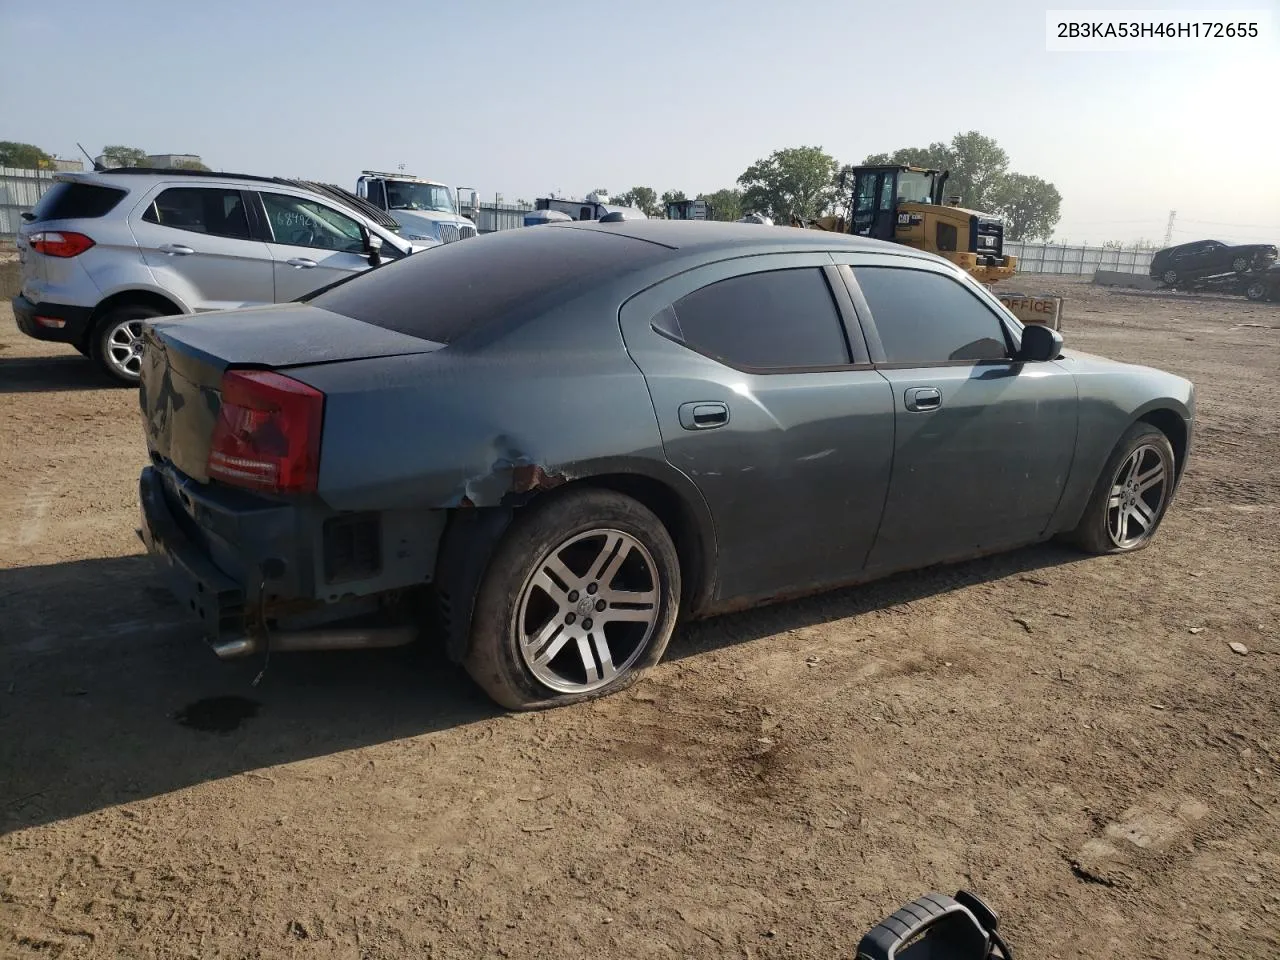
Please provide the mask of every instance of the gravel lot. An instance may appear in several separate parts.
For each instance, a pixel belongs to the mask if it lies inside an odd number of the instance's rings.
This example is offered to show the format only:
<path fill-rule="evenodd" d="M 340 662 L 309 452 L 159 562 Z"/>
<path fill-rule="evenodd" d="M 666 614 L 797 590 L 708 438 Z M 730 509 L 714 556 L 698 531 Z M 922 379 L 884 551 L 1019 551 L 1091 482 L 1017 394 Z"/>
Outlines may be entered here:
<path fill-rule="evenodd" d="M 29 957 L 849 957 L 863 930 L 901 903 L 929 890 L 976 889 L 999 911 L 1019 957 L 1280 957 L 1280 479 L 1280 304 L 1102 290 L 1046 277 L 1019 286 L 1065 295 L 1068 345 L 1189 375 L 1199 387 L 1199 430 L 1189 474 L 1155 545 L 1135 557 L 1094 559 L 1050 545 L 680 628 L 665 664 L 635 689 L 608 701 L 531 716 L 502 716 L 460 674 L 423 651 L 277 656 L 260 687 L 249 687 L 259 664 L 221 665 L 193 636 L 139 551 L 135 478 L 145 456 L 133 391 L 105 387 L 78 354 L 23 338 L 0 306 L 0 956 Z M 242 696 L 243 716 L 205 715 L 200 700 Z"/>

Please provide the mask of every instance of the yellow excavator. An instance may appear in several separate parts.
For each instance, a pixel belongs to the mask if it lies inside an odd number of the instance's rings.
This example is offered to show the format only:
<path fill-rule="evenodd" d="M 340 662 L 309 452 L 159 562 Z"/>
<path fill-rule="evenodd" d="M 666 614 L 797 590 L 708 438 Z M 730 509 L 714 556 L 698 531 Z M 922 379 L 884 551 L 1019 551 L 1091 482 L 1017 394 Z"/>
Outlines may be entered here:
<path fill-rule="evenodd" d="M 941 255 L 965 269 L 980 282 L 989 285 L 1014 275 L 1018 258 L 1003 254 L 1004 224 L 1000 217 L 960 207 L 960 197 L 943 197 L 948 172 L 906 165 L 877 165 L 852 168 L 841 179 L 841 191 L 848 194 L 844 213 L 813 219 L 791 218 L 792 226 L 855 234 L 899 243 Z"/>

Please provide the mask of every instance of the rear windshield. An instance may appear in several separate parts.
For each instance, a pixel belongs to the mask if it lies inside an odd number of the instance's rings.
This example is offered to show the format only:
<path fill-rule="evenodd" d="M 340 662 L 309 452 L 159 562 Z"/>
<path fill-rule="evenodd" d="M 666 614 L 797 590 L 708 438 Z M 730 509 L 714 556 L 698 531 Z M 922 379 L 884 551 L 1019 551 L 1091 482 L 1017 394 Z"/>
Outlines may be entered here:
<path fill-rule="evenodd" d="M 34 220 L 38 221 L 100 218 L 113 209 L 126 194 L 125 190 L 94 184 L 59 181 L 44 193 L 32 211 Z"/>
<path fill-rule="evenodd" d="M 377 326 L 436 342 L 447 344 L 495 319 L 529 316 L 576 295 L 591 284 L 662 259 L 671 249 L 637 239 L 566 227 L 542 226 L 534 228 L 516 228 L 478 238 L 457 241 L 423 251 L 358 275 L 302 299 L 318 307 Z"/>

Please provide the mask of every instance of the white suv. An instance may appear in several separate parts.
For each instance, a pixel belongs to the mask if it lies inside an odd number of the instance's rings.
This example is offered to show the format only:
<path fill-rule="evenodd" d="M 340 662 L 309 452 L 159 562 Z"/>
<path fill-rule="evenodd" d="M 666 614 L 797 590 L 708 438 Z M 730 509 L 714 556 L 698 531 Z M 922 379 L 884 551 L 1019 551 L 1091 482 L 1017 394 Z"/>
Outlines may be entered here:
<path fill-rule="evenodd" d="M 142 324 L 148 318 L 289 301 L 357 272 L 422 249 L 397 234 L 395 220 L 340 188 L 301 181 L 204 172 L 134 168 L 59 175 L 31 213 L 24 213 L 17 240 L 23 286 L 12 302 L 19 329 L 37 339 L 70 343 L 119 381 L 135 385 L 139 379 Z"/>

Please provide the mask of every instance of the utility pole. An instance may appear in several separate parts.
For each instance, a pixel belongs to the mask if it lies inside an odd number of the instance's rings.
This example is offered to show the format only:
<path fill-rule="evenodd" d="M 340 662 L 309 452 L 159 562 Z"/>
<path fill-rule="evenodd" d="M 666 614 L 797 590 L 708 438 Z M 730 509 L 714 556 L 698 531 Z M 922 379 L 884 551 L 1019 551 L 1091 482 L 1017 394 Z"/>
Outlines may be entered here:
<path fill-rule="evenodd" d="M 1176 215 L 1176 210 L 1171 210 L 1169 216 L 1164 239 L 1164 243 L 1166 247 L 1171 245 Z"/>

